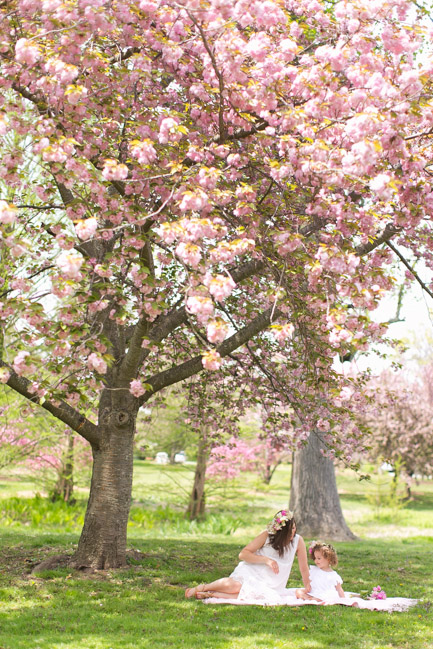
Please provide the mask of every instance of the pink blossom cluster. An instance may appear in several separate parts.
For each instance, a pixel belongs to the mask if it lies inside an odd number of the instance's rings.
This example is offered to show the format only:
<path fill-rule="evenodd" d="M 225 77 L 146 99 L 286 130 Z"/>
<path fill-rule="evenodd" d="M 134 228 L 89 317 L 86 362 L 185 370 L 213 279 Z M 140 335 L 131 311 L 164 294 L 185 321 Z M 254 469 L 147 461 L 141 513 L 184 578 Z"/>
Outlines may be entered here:
<path fill-rule="evenodd" d="M 152 163 L 156 158 L 157 154 L 155 149 L 151 140 L 145 139 L 141 141 L 135 140 L 130 143 L 130 147 L 131 153 L 137 160 L 140 164 L 147 165 Z"/>
<path fill-rule="evenodd" d="M 93 370 L 100 374 L 106 374 L 107 370 L 107 364 L 103 358 L 96 353 L 92 352 L 87 359 L 87 367 L 91 370 Z"/>
<path fill-rule="evenodd" d="M 176 254 L 185 264 L 189 264 L 193 268 L 197 268 L 202 258 L 202 254 L 200 249 L 197 245 L 190 243 L 186 243 L 182 241 L 177 245 L 175 250 Z"/>
<path fill-rule="evenodd" d="M 214 312 L 214 305 L 211 298 L 206 296 L 200 295 L 195 295 L 193 296 L 189 296 L 186 301 L 186 308 L 188 312 L 195 315 L 200 323 L 206 323 L 210 316 L 212 316 Z"/>
<path fill-rule="evenodd" d="M 66 98 L 67 102 L 73 106 L 77 106 L 81 101 L 85 100 L 88 94 L 88 90 L 85 86 L 78 84 L 69 84 L 66 88 L 64 93 Z"/>
<path fill-rule="evenodd" d="M 222 359 L 219 353 L 215 350 L 211 350 L 202 354 L 202 364 L 205 369 L 211 371 L 215 371 L 221 368 L 222 363 Z"/>
<path fill-rule="evenodd" d="M 69 84 L 78 76 L 79 72 L 77 66 L 66 63 L 60 59 L 51 59 L 46 63 L 47 72 L 53 76 L 62 84 Z"/>
<path fill-rule="evenodd" d="M 177 119 L 171 117 L 167 117 L 161 120 L 159 131 L 159 141 L 161 144 L 174 143 L 178 142 L 182 136 L 182 132 L 179 128 L 179 124 Z"/>
<path fill-rule="evenodd" d="M 291 339 L 293 335 L 295 329 L 294 324 L 289 322 L 283 325 L 272 325 L 272 331 L 275 338 L 280 345 L 284 344 L 287 339 Z"/>
<path fill-rule="evenodd" d="M 208 204 L 208 195 L 202 190 L 198 189 L 195 191 L 185 191 L 183 194 L 182 199 L 179 205 L 180 212 L 191 211 L 196 211 L 201 212 Z"/>
<path fill-rule="evenodd" d="M 235 437 L 231 437 L 227 443 L 219 445 L 213 447 L 210 454 L 206 475 L 214 478 L 218 480 L 229 480 L 238 477 L 243 471 L 252 470 L 256 467 L 258 460 L 258 451 L 256 446 L 249 444 L 243 439 Z"/>
<path fill-rule="evenodd" d="M 208 289 L 210 293 L 216 300 L 221 302 L 225 300 L 232 292 L 236 285 L 236 284 L 230 275 L 225 276 L 219 274 L 215 276 L 208 274 L 207 273 L 203 281 L 204 284 Z"/>
<path fill-rule="evenodd" d="M 56 264 L 59 268 L 63 276 L 69 279 L 73 279 L 77 280 L 81 279 L 80 269 L 84 261 L 83 256 L 79 253 L 73 250 L 69 251 L 65 250 L 58 256 L 56 260 Z"/>
<path fill-rule="evenodd" d="M 7 224 L 15 223 L 17 216 L 18 209 L 12 204 L 8 203 L 4 200 L 0 200 L 0 223 Z"/>
<path fill-rule="evenodd" d="M 134 397 L 138 398 L 144 394 L 145 394 L 146 390 L 143 385 L 141 381 L 139 379 L 135 379 L 130 382 L 130 386 L 129 390 Z"/>
<path fill-rule="evenodd" d="M 19 351 L 16 355 L 13 361 L 13 370 L 19 375 L 35 374 L 36 368 L 35 364 L 30 361 L 31 357 L 29 352 L 25 351 Z"/>
<path fill-rule="evenodd" d="M 89 239 L 93 237 L 97 229 L 98 223 L 96 217 L 91 217 L 84 220 L 78 220 L 75 225 L 75 230 L 77 234 L 80 239 L 85 240 Z"/>
<path fill-rule="evenodd" d="M 220 318 L 218 318 L 208 322 L 206 331 L 209 342 L 216 344 L 220 343 L 226 338 L 228 331 L 228 325 L 225 321 Z"/>
<path fill-rule="evenodd" d="M 15 57 L 18 62 L 26 65 L 30 67 L 34 66 L 41 58 L 41 52 L 37 44 L 25 38 L 20 38 L 16 44 L 15 53 Z"/>
<path fill-rule="evenodd" d="M 158 234 L 166 244 L 170 244 L 177 240 L 195 242 L 200 239 L 206 238 L 211 239 L 220 238 L 226 235 L 227 231 L 227 227 L 223 223 L 221 219 L 217 218 L 212 220 L 208 218 L 183 218 L 177 221 L 162 223 L 158 230 Z"/>
<path fill-rule="evenodd" d="M 253 251 L 255 247 L 255 240 L 247 238 L 243 238 L 241 239 L 236 239 L 232 241 L 223 241 L 218 243 L 216 247 L 211 250 L 209 257 L 213 263 L 222 262 L 232 262 L 236 256 L 244 255 L 245 253 Z"/>
<path fill-rule="evenodd" d="M 128 167 L 124 164 L 112 159 L 106 159 L 104 162 L 104 166 L 102 171 L 102 175 L 105 179 L 110 181 L 113 180 L 118 181 L 127 179 L 128 173 Z"/>

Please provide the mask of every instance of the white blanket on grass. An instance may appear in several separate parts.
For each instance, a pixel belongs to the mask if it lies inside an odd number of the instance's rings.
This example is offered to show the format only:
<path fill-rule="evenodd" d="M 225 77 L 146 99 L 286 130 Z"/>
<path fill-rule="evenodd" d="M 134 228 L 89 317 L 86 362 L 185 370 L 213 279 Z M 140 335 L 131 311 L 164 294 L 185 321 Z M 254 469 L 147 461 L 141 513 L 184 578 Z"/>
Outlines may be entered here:
<path fill-rule="evenodd" d="M 305 600 L 297 599 L 295 595 L 295 589 L 286 589 L 286 594 L 282 595 L 278 595 L 268 599 L 258 597 L 243 599 L 208 598 L 201 601 L 207 604 L 257 605 L 266 606 L 300 606 L 311 605 L 315 606 L 330 605 L 342 605 L 371 610 L 393 612 L 402 612 L 407 610 L 418 603 L 418 599 L 414 599 L 399 597 L 390 597 L 383 600 L 366 600 L 351 593 L 346 593 L 347 596 L 343 598 L 337 597 L 328 598 L 323 603 L 315 600 Z"/>

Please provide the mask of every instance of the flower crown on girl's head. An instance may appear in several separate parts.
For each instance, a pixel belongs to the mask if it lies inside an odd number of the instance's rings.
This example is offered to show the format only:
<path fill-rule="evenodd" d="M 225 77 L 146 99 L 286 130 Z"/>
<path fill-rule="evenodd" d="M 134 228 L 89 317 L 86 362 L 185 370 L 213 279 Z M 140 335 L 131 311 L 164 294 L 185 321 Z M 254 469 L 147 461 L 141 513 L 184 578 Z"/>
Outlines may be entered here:
<path fill-rule="evenodd" d="M 267 527 L 268 534 L 274 534 L 278 531 L 282 529 L 289 521 L 293 519 L 294 515 L 290 510 L 280 510 L 274 517 Z"/>
<path fill-rule="evenodd" d="M 337 565 L 338 562 L 337 558 L 337 554 L 335 548 L 330 544 L 315 540 L 313 540 L 310 544 L 308 551 L 310 555 L 314 558 L 314 554 L 315 550 L 319 550 L 323 551 L 324 555 L 329 560 L 331 565 Z"/>

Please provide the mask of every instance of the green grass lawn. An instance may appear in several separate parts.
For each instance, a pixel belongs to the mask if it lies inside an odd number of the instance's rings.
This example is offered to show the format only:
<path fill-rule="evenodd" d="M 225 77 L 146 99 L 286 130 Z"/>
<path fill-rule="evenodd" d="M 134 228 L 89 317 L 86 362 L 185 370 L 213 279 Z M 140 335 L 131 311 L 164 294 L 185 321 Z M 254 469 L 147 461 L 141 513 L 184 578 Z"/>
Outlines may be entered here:
<path fill-rule="evenodd" d="M 269 488 L 263 488 L 254 475 L 243 475 L 243 483 L 213 490 L 209 498 L 210 514 L 202 523 L 190 523 L 183 518 L 183 511 L 192 477 L 190 467 L 160 467 L 137 460 L 128 545 L 144 554 L 138 559 L 132 559 L 128 569 L 120 571 L 103 571 L 89 575 L 60 569 L 35 576 L 30 574 L 32 565 L 53 554 L 72 553 L 78 538 L 85 505 L 80 499 L 73 507 L 50 505 L 42 498 L 29 499 L 32 486 L 28 479 L 0 479 L 0 539 L 2 550 L 0 556 L 0 649 L 133 649 L 166 647 L 200 649 L 324 649 L 328 647 L 362 649 L 430 649 L 433 645 L 432 609 L 429 602 L 433 601 L 433 485 L 429 480 L 414 488 L 414 500 L 405 507 L 372 504 L 366 493 L 375 494 L 377 486 L 358 481 L 346 471 L 338 477 L 345 517 L 360 540 L 336 544 L 340 561 L 338 572 L 342 575 L 346 589 L 367 594 L 379 583 L 390 596 L 411 596 L 421 599 L 420 605 L 405 613 L 384 613 L 340 607 L 234 607 L 184 600 L 184 587 L 229 574 L 235 565 L 238 552 L 249 539 L 260 531 L 271 515 L 288 501 L 289 469 L 281 466 Z M 296 563 L 289 584 L 293 586 L 301 583 Z"/>

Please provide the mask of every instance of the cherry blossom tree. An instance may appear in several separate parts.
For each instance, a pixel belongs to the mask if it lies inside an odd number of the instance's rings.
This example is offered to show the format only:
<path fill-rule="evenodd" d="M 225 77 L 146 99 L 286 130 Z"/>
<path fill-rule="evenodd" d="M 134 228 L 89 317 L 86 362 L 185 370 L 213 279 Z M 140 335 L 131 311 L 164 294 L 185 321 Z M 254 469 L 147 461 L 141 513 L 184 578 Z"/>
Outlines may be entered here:
<path fill-rule="evenodd" d="M 358 441 L 345 395 L 346 379 L 331 367 L 335 355 L 365 348 L 385 330 L 365 315 L 393 285 L 391 261 L 403 248 L 432 265 L 430 217 L 433 201 L 431 182 L 432 83 L 433 58 L 417 56 L 430 32 L 417 18 L 418 6 L 407 0 L 120 0 L 0 0 L 0 112 L 2 196 L 0 202 L 1 253 L 1 380 L 57 417 L 92 445 L 93 475 L 85 524 L 72 565 L 110 568 L 125 563 L 127 521 L 131 496 L 133 441 L 137 411 L 163 389 L 200 373 L 231 372 L 256 382 L 250 391 L 253 402 L 266 382 L 280 393 L 299 418 L 298 442 L 306 441 L 311 430 L 319 430 L 327 443 L 350 455 Z"/>
<path fill-rule="evenodd" d="M 431 360 L 412 372 L 407 368 L 395 372 L 385 371 L 371 386 L 376 392 L 375 404 L 364 416 L 364 422 L 370 432 L 369 445 L 369 457 L 374 461 L 385 461 L 393 467 L 396 482 L 400 471 L 407 484 L 407 493 L 410 497 L 410 481 L 416 474 L 425 475 L 433 475 L 433 430 L 432 426 L 433 410 L 432 376 L 433 368 Z"/>

